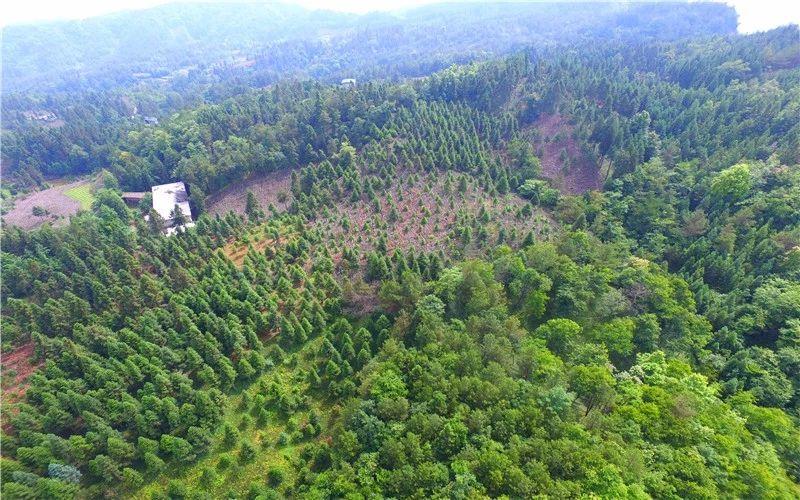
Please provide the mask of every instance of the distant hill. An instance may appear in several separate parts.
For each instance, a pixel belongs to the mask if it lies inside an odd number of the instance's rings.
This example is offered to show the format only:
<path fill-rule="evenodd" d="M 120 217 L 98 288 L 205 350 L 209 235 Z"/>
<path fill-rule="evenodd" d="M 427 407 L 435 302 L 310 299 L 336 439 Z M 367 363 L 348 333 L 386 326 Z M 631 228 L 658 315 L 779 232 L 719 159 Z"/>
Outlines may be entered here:
<path fill-rule="evenodd" d="M 131 80 L 131 74 L 140 73 L 166 74 L 179 68 L 212 62 L 241 50 L 293 36 L 313 37 L 317 31 L 331 25 L 337 28 L 343 28 L 354 16 L 329 12 L 312 12 L 299 7 L 281 4 L 169 4 L 145 10 L 129 11 L 83 20 L 32 25 L 10 26 L 4 30 L 2 51 L 5 89 L 9 91 L 78 85 L 88 80 L 94 85 L 112 85 Z"/>
<path fill-rule="evenodd" d="M 365 76 L 376 76 L 372 66 L 383 63 L 413 71 L 443 67 L 435 62 L 454 63 L 531 44 L 545 45 L 590 37 L 644 37 L 667 39 L 731 33 L 736 31 L 736 15 L 733 8 L 717 3 L 629 4 L 564 3 L 506 4 L 437 4 L 395 13 L 375 13 L 360 15 L 311 10 L 279 3 L 181 3 L 81 20 L 31 25 L 10 26 L 4 29 L 2 45 L 4 92 L 91 89 L 128 85 L 147 78 L 160 78 L 224 62 L 236 67 L 251 68 L 253 56 L 259 60 L 254 69 L 297 71 L 314 76 L 330 76 L 340 69 L 359 70 Z M 274 54 L 276 46 L 281 48 L 279 56 Z"/>

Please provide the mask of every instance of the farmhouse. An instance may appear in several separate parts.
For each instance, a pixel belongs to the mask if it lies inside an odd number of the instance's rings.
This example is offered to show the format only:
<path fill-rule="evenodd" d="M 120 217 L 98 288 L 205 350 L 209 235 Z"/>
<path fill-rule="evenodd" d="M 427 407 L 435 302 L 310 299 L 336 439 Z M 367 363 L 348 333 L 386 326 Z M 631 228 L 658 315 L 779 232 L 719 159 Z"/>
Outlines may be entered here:
<path fill-rule="evenodd" d="M 153 202 L 153 209 L 165 220 L 166 234 L 169 235 L 174 233 L 180 228 L 186 228 L 195 226 L 191 214 L 186 187 L 182 181 L 173 183 L 153 186 L 151 189 Z M 186 223 L 182 224 L 176 224 L 176 213 L 179 209 Z"/>

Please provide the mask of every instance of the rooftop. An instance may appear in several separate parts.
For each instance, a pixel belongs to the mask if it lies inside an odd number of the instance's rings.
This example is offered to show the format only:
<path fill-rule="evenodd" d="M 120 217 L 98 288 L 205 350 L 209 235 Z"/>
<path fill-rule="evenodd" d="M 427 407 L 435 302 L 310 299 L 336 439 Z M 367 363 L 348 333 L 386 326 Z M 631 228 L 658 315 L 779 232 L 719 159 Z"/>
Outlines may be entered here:
<path fill-rule="evenodd" d="M 171 214 L 175 206 L 178 205 L 185 216 L 188 222 L 192 222 L 191 211 L 188 200 L 188 196 L 185 184 L 182 181 L 168 184 L 152 186 L 153 209 L 167 222 L 167 226 L 171 224 L 172 220 Z"/>

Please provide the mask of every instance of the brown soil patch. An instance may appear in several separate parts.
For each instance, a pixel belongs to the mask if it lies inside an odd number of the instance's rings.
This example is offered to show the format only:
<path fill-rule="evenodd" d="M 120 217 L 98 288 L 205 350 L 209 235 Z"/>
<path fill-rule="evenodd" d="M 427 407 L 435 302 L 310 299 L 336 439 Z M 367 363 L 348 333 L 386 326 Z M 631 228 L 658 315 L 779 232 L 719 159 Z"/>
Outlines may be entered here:
<path fill-rule="evenodd" d="M 76 214 L 81 208 L 81 204 L 63 193 L 67 190 L 91 181 L 82 180 L 59 185 L 40 191 L 35 192 L 14 201 L 14 206 L 7 214 L 3 215 L 3 224 L 9 226 L 17 226 L 26 230 L 33 229 L 47 222 L 51 222 L 56 226 L 66 224 L 70 216 Z M 33 215 L 34 207 L 39 207 L 45 211 L 44 215 Z"/>
<path fill-rule="evenodd" d="M 547 237 L 552 222 L 544 211 L 532 207 L 532 215 L 519 217 L 517 212 L 529 202 L 513 194 L 504 195 L 494 199 L 475 184 L 471 184 L 463 195 L 457 191 L 458 174 L 451 190 L 454 205 L 450 207 L 450 195 L 446 193 L 444 176 L 437 173 L 432 174 L 430 179 L 423 176 L 410 187 L 406 182 L 408 175 L 400 173 L 397 179 L 404 179 L 395 183 L 388 191 L 396 202 L 399 219 L 395 222 L 389 222 L 391 209 L 386 201 L 387 194 L 377 194 L 382 201 L 380 209 L 376 211 L 373 204 L 365 201 L 339 203 L 319 215 L 310 223 L 334 243 L 334 248 L 356 247 L 362 249 L 362 255 L 374 249 L 374 241 L 382 231 L 379 226 L 383 226 L 388 233 L 387 248 L 389 254 L 396 248 L 430 252 L 444 251 L 447 256 L 462 252 L 466 256 L 482 255 L 484 245 L 477 241 L 477 231 L 473 232 L 473 242 L 465 248 L 459 240 L 452 237 L 457 226 L 457 215 L 460 210 L 471 216 L 478 216 L 483 205 L 489 215 L 489 221 L 485 224 L 488 234 L 488 245 L 493 246 L 497 239 L 500 229 L 504 228 L 509 238 L 513 228 L 517 231 L 517 241 L 506 241 L 511 245 L 519 244 L 530 230 L 538 237 Z M 349 221 L 350 227 L 346 230 L 342 225 L 343 218 Z M 340 254 L 335 254 L 334 261 L 339 261 Z M 437 206 L 437 195 L 441 201 L 441 205 Z"/>
<path fill-rule="evenodd" d="M 28 386 L 27 379 L 44 363 L 38 362 L 32 362 L 34 357 L 34 345 L 32 341 L 6 354 L 2 354 L 2 360 L 0 361 L 2 378 L 2 388 L 3 392 L 2 399 L 3 404 L 13 403 L 22 399 Z"/>
<path fill-rule="evenodd" d="M 286 243 L 286 238 L 281 237 L 276 240 L 264 235 L 257 235 L 250 233 L 251 240 L 249 244 L 244 243 L 240 238 L 234 238 L 223 247 L 223 252 L 227 258 L 231 260 L 237 267 L 242 267 L 244 260 L 251 248 L 258 253 L 263 253 L 267 247 L 274 247 L 278 245 L 282 245 Z M 258 238 L 253 238 L 255 236 Z"/>
<path fill-rule="evenodd" d="M 244 215 L 246 205 L 247 191 L 252 191 L 266 212 L 270 202 L 280 211 L 285 210 L 291 203 L 291 169 L 251 177 L 245 180 L 236 182 L 209 197 L 206 201 L 206 208 L 211 215 L 224 215 L 230 211 Z"/>
<path fill-rule="evenodd" d="M 379 283 L 365 283 L 360 275 L 354 274 L 351 279 L 346 280 L 342 288 L 343 296 L 343 309 L 345 313 L 354 317 L 363 317 L 373 312 L 378 309 L 380 305 L 378 297 Z"/>
<path fill-rule="evenodd" d="M 602 186 L 598 165 L 594 164 L 586 155 L 578 142 L 573 136 L 574 129 L 564 116 L 557 114 L 546 114 L 539 117 L 532 127 L 538 132 L 535 144 L 537 155 L 541 158 L 542 175 L 551 181 L 555 187 L 565 194 L 579 194 L 592 190 L 599 190 Z"/>

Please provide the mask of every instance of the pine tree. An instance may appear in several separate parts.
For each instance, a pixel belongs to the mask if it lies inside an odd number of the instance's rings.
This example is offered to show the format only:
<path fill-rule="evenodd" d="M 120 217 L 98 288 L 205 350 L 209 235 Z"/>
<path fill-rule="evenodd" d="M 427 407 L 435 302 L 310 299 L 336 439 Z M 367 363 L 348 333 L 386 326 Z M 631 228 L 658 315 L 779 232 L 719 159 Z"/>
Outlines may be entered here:
<path fill-rule="evenodd" d="M 180 206 L 176 204 L 170 213 L 170 217 L 174 226 L 184 226 L 187 222 L 187 215 L 189 214 L 184 214 Z"/>
<path fill-rule="evenodd" d="M 264 218 L 265 214 L 258 200 L 252 191 L 248 190 L 246 197 L 245 213 L 251 222 L 257 222 Z"/>
<path fill-rule="evenodd" d="M 508 194 L 510 188 L 509 187 L 509 182 L 505 172 L 500 176 L 500 177 L 496 185 L 497 192 L 502 195 Z"/>
<path fill-rule="evenodd" d="M 460 174 L 458 186 L 458 191 L 463 194 L 466 193 L 468 187 L 467 182 L 466 176 Z"/>
<path fill-rule="evenodd" d="M 532 231 L 529 231 L 526 235 L 526 236 L 522 243 L 522 247 L 527 247 L 531 245 L 535 242 L 535 239 Z"/>
<path fill-rule="evenodd" d="M 332 360 L 329 360 L 326 365 L 325 373 L 326 377 L 329 381 L 334 381 L 339 377 L 342 372 L 341 368 Z"/>
<path fill-rule="evenodd" d="M 361 369 L 370 361 L 371 357 L 366 347 L 360 350 L 355 360 L 355 365 L 357 369 Z"/>
<path fill-rule="evenodd" d="M 148 217 L 148 224 L 151 234 L 161 234 L 164 232 L 166 224 L 164 220 L 156 210 L 151 208 Z"/>

